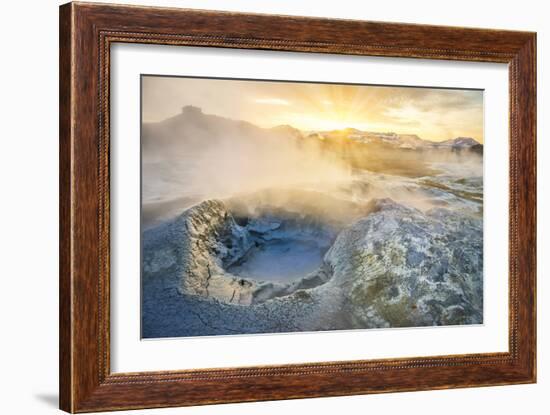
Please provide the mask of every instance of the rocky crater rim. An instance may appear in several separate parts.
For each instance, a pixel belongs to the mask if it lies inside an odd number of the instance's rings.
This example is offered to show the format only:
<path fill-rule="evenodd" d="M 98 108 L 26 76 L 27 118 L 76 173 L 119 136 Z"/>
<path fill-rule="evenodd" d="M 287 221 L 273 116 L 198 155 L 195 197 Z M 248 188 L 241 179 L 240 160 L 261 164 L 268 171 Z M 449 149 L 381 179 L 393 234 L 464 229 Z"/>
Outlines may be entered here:
<path fill-rule="evenodd" d="M 257 206 L 253 214 L 228 209 L 225 203 L 219 200 L 208 200 L 188 209 L 176 221 L 184 233 L 180 241 L 183 246 L 182 262 L 180 267 L 181 289 L 184 293 L 213 299 L 225 303 L 245 305 L 260 303 L 273 298 L 287 296 L 297 291 L 316 287 L 328 281 L 331 274 L 324 261 L 324 256 L 331 246 L 341 229 L 338 225 L 324 221 L 311 215 L 294 212 L 271 206 Z"/>
<path fill-rule="evenodd" d="M 234 202 L 211 199 L 189 208 L 177 219 L 185 234 L 178 243 L 183 244 L 184 250 L 180 271 L 182 292 L 226 303 L 245 305 L 257 304 L 272 299 L 291 295 L 301 290 L 310 290 L 326 283 L 333 277 L 332 267 L 327 260 L 327 254 L 346 225 L 334 217 L 285 208 L 278 205 L 255 203 L 252 209 L 246 209 Z M 367 215 L 388 206 L 395 206 L 393 200 L 384 199 L 372 201 L 362 212 Z"/>

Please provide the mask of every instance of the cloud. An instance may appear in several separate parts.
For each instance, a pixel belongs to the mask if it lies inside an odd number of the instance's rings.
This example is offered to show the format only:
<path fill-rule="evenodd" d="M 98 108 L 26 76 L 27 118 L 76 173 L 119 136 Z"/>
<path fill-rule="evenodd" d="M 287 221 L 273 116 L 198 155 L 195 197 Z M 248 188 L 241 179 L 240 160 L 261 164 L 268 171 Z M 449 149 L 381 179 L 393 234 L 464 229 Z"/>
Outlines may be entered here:
<path fill-rule="evenodd" d="M 392 107 L 415 106 L 418 111 L 426 112 L 437 111 L 455 111 L 475 109 L 482 109 L 482 92 L 478 90 L 462 90 L 415 88 L 408 89 L 402 89 L 396 94 L 388 99 L 386 103 L 387 107 Z"/>
<path fill-rule="evenodd" d="M 259 104 L 274 105 L 288 106 L 292 104 L 288 101 L 283 99 L 275 98 L 258 98 L 254 100 L 254 102 Z"/>

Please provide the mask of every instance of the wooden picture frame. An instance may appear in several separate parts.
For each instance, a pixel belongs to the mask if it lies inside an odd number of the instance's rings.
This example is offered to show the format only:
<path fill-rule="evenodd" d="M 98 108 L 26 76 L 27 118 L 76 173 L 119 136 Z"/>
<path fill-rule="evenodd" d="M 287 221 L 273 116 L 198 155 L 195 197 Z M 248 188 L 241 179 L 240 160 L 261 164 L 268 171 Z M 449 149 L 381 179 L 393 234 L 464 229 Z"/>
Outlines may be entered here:
<path fill-rule="evenodd" d="M 536 382 L 536 33 L 357 21 L 97 4 L 70 3 L 60 7 L 60 408 L 69 412 L 84 412 L 329 396 L 527 383 Z M 223 48 L 252 49 L 505 63 L 509 65 L 510 180 L 509 289 L 509 352 L 376 360 L 293 364 L 276 366 L 135 373 L 110 373 L 110 314 L 109 129 L 109 93 L 110 45 L 119 43 L 205 46 Z"/>

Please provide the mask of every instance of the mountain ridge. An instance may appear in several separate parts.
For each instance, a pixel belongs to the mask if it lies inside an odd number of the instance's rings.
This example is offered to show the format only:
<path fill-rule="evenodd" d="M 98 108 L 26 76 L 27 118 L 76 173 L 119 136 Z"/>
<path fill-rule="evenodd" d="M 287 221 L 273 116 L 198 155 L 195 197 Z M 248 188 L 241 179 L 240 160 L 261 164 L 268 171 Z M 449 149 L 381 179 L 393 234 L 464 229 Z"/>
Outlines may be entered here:
<path fill-rule="evenodd" d="M 393 132 L 386 132 L 366 131 L 351 127 L 332 130 L 301 130 L 289 124 L 283 124 L 268 128 L 264 128 L 248 121 L 228 118 L 213 114 L 207 114 L 199 107 L 191 105 L 182 106 L 181 113 L 157 122 L 143 122 L 143 128 L 147 136 L 155 135 L 150 133 L 150 129 L 184 128 L 197 127 L 207 130 L 213 129 L 213 123 L 229 130 L 245 130 L 249 133 L 255 132 L 262 133 L 273 133 L 298 139 L 317 139 L 321 141 L 339 142 L 353 142 L 361 144 L 383 144 L 398 148 L 418 150 L 423 149 L 446 149 L 457 150 L 470 149 L 479 151 L 483 149 L 483 144 L 471 137 L 460 136 L 442 141 L 435 141 L 424 139 L 415 134 L 400 134 Z"/>

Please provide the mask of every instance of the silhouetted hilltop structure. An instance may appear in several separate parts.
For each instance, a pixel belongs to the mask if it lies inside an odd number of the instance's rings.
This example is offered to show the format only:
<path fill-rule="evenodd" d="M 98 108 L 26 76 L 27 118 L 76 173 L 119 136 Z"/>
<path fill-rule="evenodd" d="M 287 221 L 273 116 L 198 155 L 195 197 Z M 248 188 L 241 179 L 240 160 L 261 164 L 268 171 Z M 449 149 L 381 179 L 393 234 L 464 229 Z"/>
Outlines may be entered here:
<path fill-rule="evenodd" d="M 203 114 L 203 112 L 202 108 L 196 106 L 190 105 L 186 105 L 181 108 L 181 113 L 185 115 L 194 116 L 198 116 Z"/>

